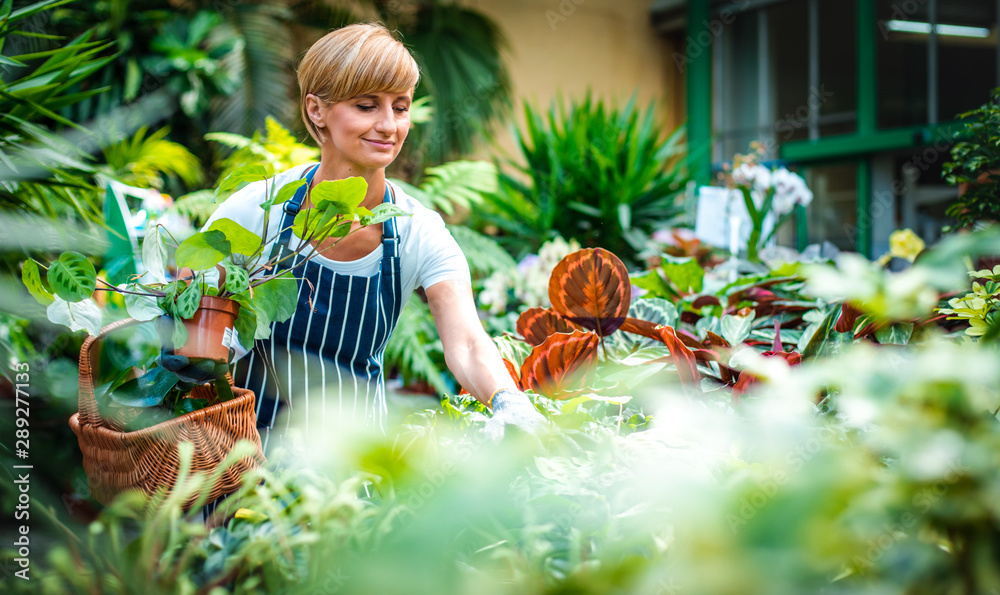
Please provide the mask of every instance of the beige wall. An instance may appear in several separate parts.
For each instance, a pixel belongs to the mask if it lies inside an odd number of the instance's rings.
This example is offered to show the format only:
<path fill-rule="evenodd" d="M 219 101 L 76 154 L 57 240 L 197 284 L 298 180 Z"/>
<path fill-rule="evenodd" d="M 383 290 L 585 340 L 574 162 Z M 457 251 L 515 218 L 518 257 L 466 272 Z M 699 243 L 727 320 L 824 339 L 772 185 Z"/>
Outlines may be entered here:
<path fill-rule="evenodd" d="M 465 0 L 465 4 L 479 10 L 495 20 L 507 37 L 510 47 L 507 59 L 512 79 L 514 104 L 518 113 L 524 99 L 546 108 L 560 93 L 565 101 L 581 98 L 589 88 L 597 96 L 623 104 L 634 92 L 643 107 L 655 98 L 664 125 L 671 129 L 680 123 L 683 112 L 682 76 L 670 58 L 674 49 L 669 41 L 657 37 L 650 24 L 648 12 L 650 0 Z M 497 136 L 501 148 L 509 152 L 514 145 L 505 128 Z M 481 157 L 495 152 L 484 148 Z"/>

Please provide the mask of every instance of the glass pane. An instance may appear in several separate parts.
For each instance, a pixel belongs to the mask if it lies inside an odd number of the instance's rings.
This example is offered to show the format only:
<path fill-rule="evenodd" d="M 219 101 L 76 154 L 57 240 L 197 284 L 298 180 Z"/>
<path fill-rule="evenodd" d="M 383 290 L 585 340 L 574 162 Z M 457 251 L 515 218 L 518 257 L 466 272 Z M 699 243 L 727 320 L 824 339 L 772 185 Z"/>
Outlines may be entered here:
<path fill-rule="evenodd" d="M 808 138 L 809 102 L 810 97 L 809 80 L 809 51 L 808 2 L 800 1 L 777 4 L 767 8 L 770 82 L 769 94 L 772 109 L 777 110 L 770 113 L 768 120 L 776 123 L 775 132 L 779 143 Z"/>
<path fill-rule="evenodd" d="M 898 0 L 877 0 L 877 15 L 876 44 L 878 80 L 878 126 L 884 129 L 926 123 L 928 119 L 927 115 L 928 35 L 924 33 L 897 30 L 897 23 L 906 22 L 901 28 L 916 29 L 929 21 L 927 3 L 914 2 L 900 5 Z M 902 6 L 910 10 L 904 12 Z"/>
<path fill-rule="evenodd" d="M 856 132 L 857 82 L 857 34 L 855 2 L 840 0 L 819 0 L 819 72 L 820 88 L 812 91 L 810 100 L 819 104 L 820 120 L 819 133 L 821 137 Z"/>
<path fill-rule="evenodd" d="M 751 141 L 758 139 L 759 133 L 759 65 L 757 60 L 758 50 L 758 18 L 756 12 L 738 14 L 735 19 L 724 31 L 723 36 L 720 84 L 714 90 L 716 100 L 721 106 L 719 122 L 715 122 L 717 139 L 723 145 L 721 158 L 725 161 L 731 160 L 736 152 L 746 153 Z"/>
<path fill-rule="evenodd" d="M 849 163 L 817 166 L 808 168 L 805 173 L 806 182 L 814 194 L 814 199 L 806 211 L 809 244 L 829 241 L 842 250 L 856 250 L 857 204 L 857 165 L 853 162 Z"/>
<path fill-rule="evenodd" d="M 957 114 L 977 107 L 987 101 L 990 90 L 1000 85 L 996 79 L 997 67 L 997 3 L 980 0 L 950 0 L 946 2 L 938 2 L 938 23 L 944 27 L 938 29 L 938 121 L 948 121 L 954 119 Z M 958 34 L 946 36 L 945 31 Z M 968 29 L 954 29 L 955 25 Z"/>

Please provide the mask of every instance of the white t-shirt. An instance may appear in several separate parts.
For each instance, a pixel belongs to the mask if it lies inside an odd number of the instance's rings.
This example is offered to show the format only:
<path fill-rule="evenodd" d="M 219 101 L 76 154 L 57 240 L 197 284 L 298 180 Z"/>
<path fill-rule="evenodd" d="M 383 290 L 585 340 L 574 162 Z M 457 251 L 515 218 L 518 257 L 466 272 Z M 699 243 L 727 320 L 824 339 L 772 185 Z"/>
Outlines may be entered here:
<path fill-rule="evenodd" d="M 471 279 L 468 264 L 462 251 L 449 232 L 439 214 L 403 192 L 400 188 L 391 184 L 396 204 L 404 210 L 412 213 L 411 217 L 401 216 L 395 218 L 400 252 L 402 303 L 405 304 L 412 292 L 419 287 L 428 288 L 437 283 L 448 280 L 470 283 Z M 204 229 L 217 219 L 228 218 L 260 236 L 263 231 L 265 212 L 259 206 L 266 198 L 266 191 L 273 183 L 279 188 L 285 184 L 303 177 L 314 164 L 305 164 L 286 171 L 269 180 L 249 184 L 226 199 L 208 220 Z M 383 249 L 381 242 L 371 253 L 355 261 L 334 261 L 319 254 L 311 260 L 340 274 L 366 276 L 373 275 L 378 271 Z M 284 203 L 272 206 L 268 222 L 267 238 L 272 239 L 264 249 L 262 260 L 268 257 L 280 231 L 284 212 Z M 294 249 L 300 240 L 293 235 L 288 245 Z M 308 256 L 314 250 L 306 245 L 301 254 Z"/>

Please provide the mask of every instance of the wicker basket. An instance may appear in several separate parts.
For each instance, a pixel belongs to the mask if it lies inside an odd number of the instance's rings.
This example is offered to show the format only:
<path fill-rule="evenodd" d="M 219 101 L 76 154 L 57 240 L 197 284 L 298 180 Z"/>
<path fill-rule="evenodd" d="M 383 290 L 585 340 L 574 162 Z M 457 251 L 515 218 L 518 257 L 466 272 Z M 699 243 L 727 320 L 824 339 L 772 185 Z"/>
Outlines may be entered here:
<path fill-rule="evenodd" d="M 91 493 L 98 502 L 107 505 L 121 492 L 136 489 L 151 495 L 164 486 L 173 489 L 179 470 L 178 443 L 191 442 L 195 446 L 191 471 L 211 473 L 227 456 L 239 439 L 249 440 L 257 447 L 256 455 L 241 460 L 227 469 L 209 489 L 208 502 L 238 490 L 243 472 L 265 463 L 256 426 L 255 396 L 252 391 L 233 387 L 234 398 L 144 429 L 128 432 L 115 430 L 99 413 L 95 396 L 93 365 L 95 352 L 100 340 L 112 331 L 138 323 L 131 318 L 107 325 L 97 337 L 88 337 L 81 348 L 79 367 L 79 412 L 70 418 L 69 425 L 78 438 Z M 193 397 L 212 399 L 216 393 L 213 385 L 195 387 Z M 185 508 L 191 507 L 197 495 L 185 502 Z"/>

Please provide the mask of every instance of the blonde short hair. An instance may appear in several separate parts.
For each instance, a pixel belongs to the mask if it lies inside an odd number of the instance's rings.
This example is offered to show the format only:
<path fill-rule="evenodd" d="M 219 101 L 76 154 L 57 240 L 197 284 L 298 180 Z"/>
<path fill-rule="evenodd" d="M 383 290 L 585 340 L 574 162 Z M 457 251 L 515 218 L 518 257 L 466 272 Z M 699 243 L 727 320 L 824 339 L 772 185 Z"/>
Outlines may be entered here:
<path fill-rule="evenodd" d="M 419 80 L 419 69 L 413 57 L 402 43 L 394 38 L 382 24 L 360 23 L 350 25 L 330 32 L 313 44 L 306 53 L 298 68 L 301 116 L 311 136 L 321 145 L 321 134 L 306 112 L 306 94 L 313 94 L 327 105 L 364 94 L 379 92 L 402 93 L 415 87 Z"/>

